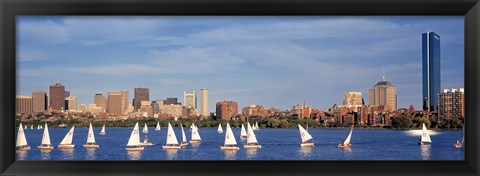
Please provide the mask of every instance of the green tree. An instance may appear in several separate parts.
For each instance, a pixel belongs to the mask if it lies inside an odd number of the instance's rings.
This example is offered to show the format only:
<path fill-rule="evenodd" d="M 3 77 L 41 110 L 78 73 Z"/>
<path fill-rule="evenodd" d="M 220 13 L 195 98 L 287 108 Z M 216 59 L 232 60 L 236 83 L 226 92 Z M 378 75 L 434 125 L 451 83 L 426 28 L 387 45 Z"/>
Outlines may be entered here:
<path fill-rule="evenodd" d="M 402 116 L 394 118 L 393 123 L 392 121 L 392 126 L 395 128 L 406 129 L 410 128 L 414 125 L 413 124 L 410 118 L 405 116 Z"/>

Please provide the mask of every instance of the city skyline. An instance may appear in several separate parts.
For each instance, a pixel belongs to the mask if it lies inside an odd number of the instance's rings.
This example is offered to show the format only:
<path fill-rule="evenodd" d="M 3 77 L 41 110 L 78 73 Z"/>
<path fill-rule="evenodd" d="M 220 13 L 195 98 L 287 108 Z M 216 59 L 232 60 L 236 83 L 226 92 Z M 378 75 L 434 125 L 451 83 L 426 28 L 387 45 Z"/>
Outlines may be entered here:
<path fill-rule="evenodd" d="M 397 87 L 398 107 L 408 108 L 412 103 L 417 110 L 422 108 L 422 33 L 426 32 L 429 28 L 442 36 L 442 85 L 441 89 L 463 87 L 463 17 L 19 17 L 18 22 L 18 71 L 17 81 L 18 95 L 29 95 L 36 90 L 47 91 L 48 86 L 59 79 L 73 95 L 78 98 L 78 104 L 92 104 L 96 92 L 105 94 L 114 90 L 125 90 L 133 92 L 134 87 L 150 87 L 150 100 L 163 99 L 170 97 L 182 98 L 183 91 L 197 91 L 204 87 L 209 89 L 209 111 L 214 112 L 216 102 L 226 100 L 239 102 L 239 107 L 255 104 L 286 109 L 291 108 L 293 104 L 300 104 L 305 100 L 310 107 L 327 109 L 334 104 L 342 104 L 344 93 L 350 91 L 362 92 L 364 100 L 368 103 L 368 90 L 381 80 L 382 68 L 385 68 L 385 78 Z M 98 27 L 99 22 L 103 28 Z"/>

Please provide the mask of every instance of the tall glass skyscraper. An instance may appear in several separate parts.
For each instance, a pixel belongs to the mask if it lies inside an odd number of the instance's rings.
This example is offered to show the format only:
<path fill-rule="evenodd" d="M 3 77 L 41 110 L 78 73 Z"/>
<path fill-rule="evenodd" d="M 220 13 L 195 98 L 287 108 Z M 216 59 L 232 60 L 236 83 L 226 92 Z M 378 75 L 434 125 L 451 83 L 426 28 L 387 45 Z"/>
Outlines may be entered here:
<path fill-rule="evenodd" d="M 438 111 L 438 94 L 441 93 L 440 87 L 441 83 L 440 66 L 440 36 L 433 32 L 427 32 L 422 34 L 422 74 L 423 82 L 422 86 L 423 96 L 423 110 Z"/>

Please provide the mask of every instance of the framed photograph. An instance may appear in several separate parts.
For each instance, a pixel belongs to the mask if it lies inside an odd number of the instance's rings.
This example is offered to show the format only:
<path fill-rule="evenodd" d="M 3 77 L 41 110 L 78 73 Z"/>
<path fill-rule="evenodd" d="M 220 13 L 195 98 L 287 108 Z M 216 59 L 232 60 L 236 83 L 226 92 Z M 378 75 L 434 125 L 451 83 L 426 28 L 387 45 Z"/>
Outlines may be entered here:
<path fill-rule="evenodd" d="M 2 43 L 0 109 L 2 115 L 0 168 L 2 175 L 118 175 L 226 175 L 262 174 L 275 175 L 478 175 L 478 118 L 478 91 L 479 25 L 480 7 L 477 1 L 408 2 L 393 0 L 388 2 L 312 1 L 204 1 L 126 1 L 86 2 L 71 0 L 65 1 L 8 1 L 0 3 Z"/>

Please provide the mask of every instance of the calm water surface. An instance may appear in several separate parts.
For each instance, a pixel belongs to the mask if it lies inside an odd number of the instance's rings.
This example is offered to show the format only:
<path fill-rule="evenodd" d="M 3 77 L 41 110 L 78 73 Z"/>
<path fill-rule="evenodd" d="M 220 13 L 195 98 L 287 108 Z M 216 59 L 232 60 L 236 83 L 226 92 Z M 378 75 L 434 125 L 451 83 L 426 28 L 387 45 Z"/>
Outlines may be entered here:
<path fill-rule="evenodd" d="M 452 147 L 456 140 L 461 138 L 462 131 L 453 131 L 439 130 L 430 132 L 433 144 L 419 146 L 417 142 L 421 136 L 419 130 L 354 130 L 351 142 L 353 146 L 349 149 L 341 149 L 336 146 L 348 135 L 350 129 L 309 129 L 309 133 L 314 137 L 315 148 L 303 148 L 299 145 L 301 141 L 298 129 L 262 129 L 255 132 L 257 139 L 263 148 L 244 150 L 243 145 L 247 140 L 240 140 L 240 128 L 233 129 L 240 151 L 224 151 L 220 150 L 225 138 L 225 132 L 219 135 L 216 128 L 200 128 L 200 133 L 203 143 L 196 145 L 190 145 L 179 150 L 163 150 L 161 145 L 166 142 L 167 129 L 163 128 L 159 131 L 154 131 L 154 128 L 149 128 L 148 138 L 156 145 L 152 146 L 146 146 L 144 151 L 130 152 L 125 150 L 132 128 L 106 128 L 107 135 L 103 136 L 99 135 L 101 128 L 94 128 L 96 141 L 101 147 L 97 149 L 86 149 L 82 146 L 86 141 L 88 128 L 75 128 L 73 143 L 77 146 L 72 150 L 57 150 L 58 145 L 68 131 L 68 128 L 49 128 L 51 142 L 56 148 L 51 151 L 42 151 L 36 148 L 41 142 L 43 130 L 31 129 L 26 129 L 25 132 L 28 143 L 32 148 L 25 152 L 16 151 L 16 159 L 21 160 L 464 160 L 464 148 L 458 149 Z M 181 141 L 181 133 L 180 128 L 174 128 L 177 138 Z M 189 128 L 185 128 L 189 141 L 191 136 Z M 141 133 L 142 142 L 146 134 Z"/>

